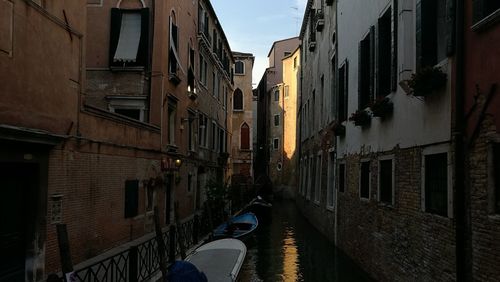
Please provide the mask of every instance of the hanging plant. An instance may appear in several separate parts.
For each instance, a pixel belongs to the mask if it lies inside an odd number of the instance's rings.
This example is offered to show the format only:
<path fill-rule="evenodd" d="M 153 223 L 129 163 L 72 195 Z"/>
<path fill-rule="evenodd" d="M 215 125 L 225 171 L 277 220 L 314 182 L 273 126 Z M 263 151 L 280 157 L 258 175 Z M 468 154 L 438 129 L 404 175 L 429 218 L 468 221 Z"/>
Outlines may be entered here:
<path fill-rule="evenodd" d="M 385 118 L 393 113 L 394 106 L 390 98 L 386 97 L 384 98 L 380 98 L 375 101 L 371 103 L 370 107 L 373 115 L 375 117 Z"/>
<path fill-rule="evenodd" d="M 335 136 L 345 136 L 346 131 L 346 127 L 339 122 L 335 122 L 332 128 Z"/>
<path fill-rule="evenodd" d="M 447 74 L 443 72 L 440 68 L 436 67 L 426 67 L 422 68 L 414 74 L 412 74 L 411 80 L 408 80 L 408 85 L 411 90 L 411 93 L 415 96 L 420 96 L 424 97 L 430 95 L 436 91 L 440 90 L 445 87 L 447 80 Z"/>
<path fill-rule="evenodd" d="M 365 126 L 371 123 L 371 116 L 369 112 L 365 110 L 357 110 L 356 112 L 352 113 L 350 117 L 349 118 L 350 121 L 353 121 L 356 126 Z"/>

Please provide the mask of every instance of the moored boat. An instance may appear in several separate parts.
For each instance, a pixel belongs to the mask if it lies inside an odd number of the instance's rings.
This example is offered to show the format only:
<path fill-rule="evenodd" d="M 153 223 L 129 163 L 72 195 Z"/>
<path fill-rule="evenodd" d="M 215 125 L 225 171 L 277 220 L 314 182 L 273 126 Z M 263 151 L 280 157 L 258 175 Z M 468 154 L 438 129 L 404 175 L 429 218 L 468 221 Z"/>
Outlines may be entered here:
<path fill-rule="evenodd" d="M 248 236 L 257 228 L 258 224 L 258 220 L 254 213 L 249 212 L 247 213 L 241 214 L 234 217 L 220 225 L 214 230 L 213 234 L 214 238 L 237 238 L 241 239 Z"/>
<path fill-rule="evenodd" d="M 198 248 L 184 260 L 194 265 L 197 269 L 205 274 L 208 281 L 218 281 L 222 282 L 229 281 L 231 282 L 236 280 L 246 255 L 247 249 L 244 243 L 237 239 L 228 238 L 213 241 L 203 245 Z"/>

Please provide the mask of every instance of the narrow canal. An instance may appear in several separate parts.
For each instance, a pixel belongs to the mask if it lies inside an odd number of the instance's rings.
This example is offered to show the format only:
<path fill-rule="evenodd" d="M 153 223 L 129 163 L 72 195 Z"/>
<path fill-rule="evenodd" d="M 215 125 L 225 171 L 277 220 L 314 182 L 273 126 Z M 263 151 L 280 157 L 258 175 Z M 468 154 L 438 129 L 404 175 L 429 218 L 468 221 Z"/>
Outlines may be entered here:
<path fill-rule="evenodd" d="M 247 241 L 247 256 L 239 277 L 241 281 L 309 281 L 313 282 L 334 281 L 371 281 L 368 275 L 356 265 L 349 258 L 339 251 L 302 216 L 292 201 L 280 202 L 275 201 L 269 219 L 265 221 L 261 221 L 255 235 Z"/>

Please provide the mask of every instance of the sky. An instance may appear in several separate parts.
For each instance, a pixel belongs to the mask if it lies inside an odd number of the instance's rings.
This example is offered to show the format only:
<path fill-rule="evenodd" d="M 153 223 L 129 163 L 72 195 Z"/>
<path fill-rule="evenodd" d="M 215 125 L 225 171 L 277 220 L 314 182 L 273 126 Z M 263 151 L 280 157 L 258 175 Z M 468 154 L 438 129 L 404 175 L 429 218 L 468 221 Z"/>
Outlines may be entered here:
<path fill-rule="evenodd" d="M 212 4 L 233 52 L 252 53 L 255 57 L 255 61 L 252 76 L 253 88 L 256 87 L 268 65 L 268 61 L 267 56 L 272 46 L 273 42 L 291 37 L 298 36 L 300 29 L 307 0 L 252 0 L 248 1 L 238 0 L 211 0 Z"/>

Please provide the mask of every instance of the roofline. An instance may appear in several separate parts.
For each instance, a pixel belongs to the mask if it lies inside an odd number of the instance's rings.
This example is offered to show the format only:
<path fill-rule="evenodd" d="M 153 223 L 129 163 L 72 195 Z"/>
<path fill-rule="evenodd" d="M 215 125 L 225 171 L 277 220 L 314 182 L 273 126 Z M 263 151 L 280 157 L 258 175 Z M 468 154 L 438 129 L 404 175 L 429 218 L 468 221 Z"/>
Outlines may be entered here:
<path fill-rule="evenodd" d="M 282 58 L 282 61 L 289 58 L 294 56 L 294 54 L 298 53 L 296 52 L 300 50 L 300 43 L 299 46 L 293 51 L 288 55 Z"/>
<path fill-rule="evenodd" d="M 297 36 L 293 37 L 291 37 L 289 38 L 283 39 L 273 42 L 273 44 L 269 52 L 268 53 L 267 57 L 269 57 L 276 44 L 277 43 L 293 39 L 299 39 L 299 37 Z"/>
<path fill-rule="evenodd" d="M 219 27 L 222 34 L 222 36 L 229 50 L 229 54 L 230 58 L 234 61 L 233 52 L 232 53 L 231 47 L 228 41 L 223 28 L 220 21 L 217 16 L 217 15 L 210 1 L 211 0 L 206 0 L 202 1 L 199 2 L 201 2 L 205 5 L 210 12 L 214 18 L 216 22 L 216 26 L 218 26 Z"/>
<path fill-rule="evenodd" d="M 307 23 L 309 14 L 312 7 L 313 1 L 314 0 L 308 0 L 304 14 L 302 23 L 301 28 L 299 35 L 299 39 L 302 40 L 303 36 L 304 35 Z"/>

